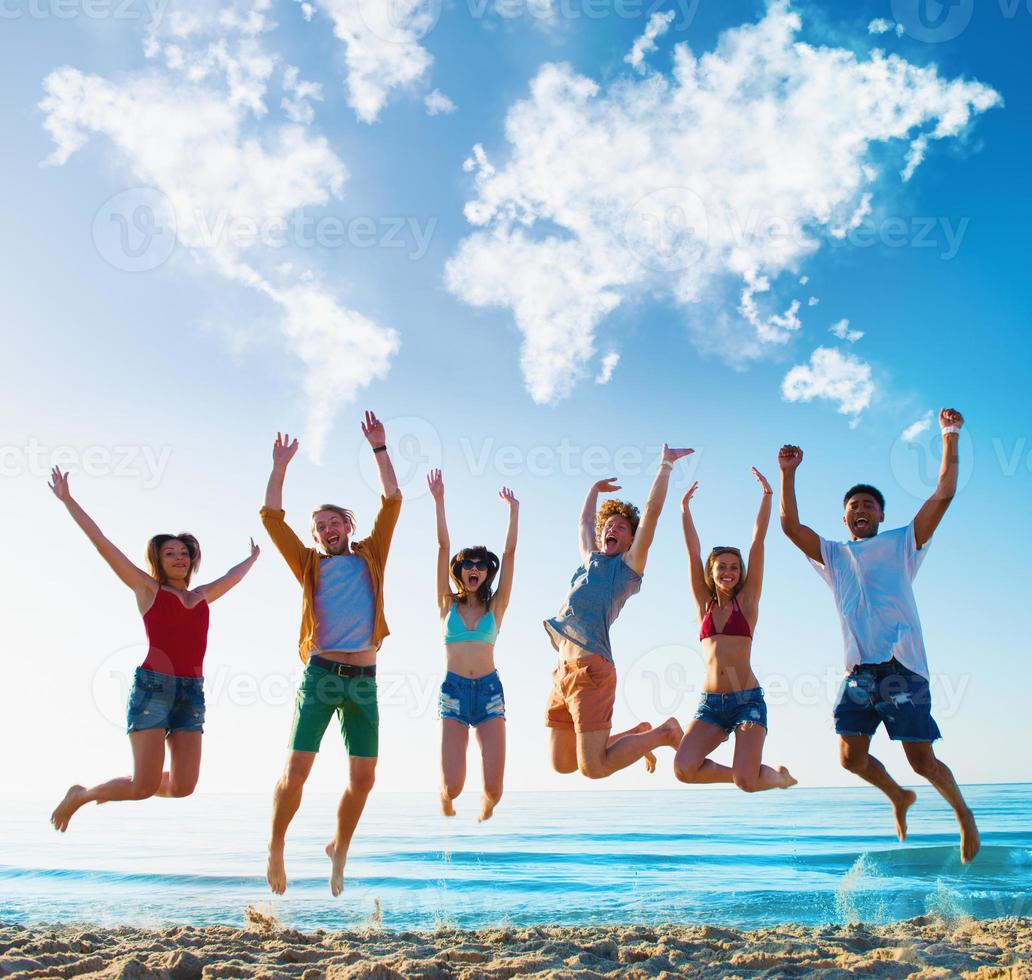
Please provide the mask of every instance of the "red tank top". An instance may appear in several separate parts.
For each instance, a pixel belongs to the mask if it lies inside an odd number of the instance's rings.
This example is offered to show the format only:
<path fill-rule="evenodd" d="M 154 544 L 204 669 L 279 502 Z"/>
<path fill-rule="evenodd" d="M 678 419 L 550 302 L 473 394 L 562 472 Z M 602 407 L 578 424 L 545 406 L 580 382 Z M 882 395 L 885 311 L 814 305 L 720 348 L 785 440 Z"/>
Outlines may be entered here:
<path fill-rule="evenodd" d="M 722 631 L 718 632 L 715 628 L 712 615 L 713 602 L 711 602 L 701 623 L 700 640 L 717 636 L 742 636 L 751 638 L 751 630 L 748 622 L 735 599 L 732 599 L 732 610 L 726 622 Z"/>
<path fill-rule="evenodd" d="M 204 599 L 188 610 L 175 593 L 159 587 L 154 602 L 143 618 L 150 647 L 142 668 L 159 673 L 185 677 L 201 677 L 209 622 L 209 605 Z"/>

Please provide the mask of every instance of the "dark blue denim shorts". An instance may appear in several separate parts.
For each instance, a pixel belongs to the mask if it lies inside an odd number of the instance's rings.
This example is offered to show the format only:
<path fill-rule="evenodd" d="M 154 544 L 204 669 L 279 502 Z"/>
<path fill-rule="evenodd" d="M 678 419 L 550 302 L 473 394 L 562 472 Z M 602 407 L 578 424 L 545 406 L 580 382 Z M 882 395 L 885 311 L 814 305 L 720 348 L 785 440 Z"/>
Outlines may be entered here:
<path fill-rule="evenodd" d="M 754 688 L 725 694 L 715 693 L 702 693 L 694 718 L 721 728 L 729 735 L 741 725 L 751 723 L 767 728 L 767 711 L 762 688 Z"/>
<path fill-rule="evenodd" d="M 480 678 L 469 678 L 451 672 L 447 673 L 441 687 L 439 699 L 439 718 L 449 718 L 474 727 L 493 718 L 505 718 L 504 691 L 496 670 Z"/>
<path fill-rule="evenodd" d="M 133 685 L 130 692 L 127 715 L 127 729 L 129 733 L 153 729 L 164 729 L 167 735 L 178 731 L 203 732 L 205 709 L 203 677 L 181 677 L 152 671 L 139 667 L 135 672 Z"/>
<path fill-rule="evenodd" d="M 931 742 L 941 737 L 939 729 L 931 714 L 931 702 L 929 684 L 925 678 L 894 660 L 879 664 L 862 664 L 854 668 L 844 681 L 834 713 L 836 734 L 847 736 L 872 736 L 883 721 L 890 738 L 897 741 Z"/>

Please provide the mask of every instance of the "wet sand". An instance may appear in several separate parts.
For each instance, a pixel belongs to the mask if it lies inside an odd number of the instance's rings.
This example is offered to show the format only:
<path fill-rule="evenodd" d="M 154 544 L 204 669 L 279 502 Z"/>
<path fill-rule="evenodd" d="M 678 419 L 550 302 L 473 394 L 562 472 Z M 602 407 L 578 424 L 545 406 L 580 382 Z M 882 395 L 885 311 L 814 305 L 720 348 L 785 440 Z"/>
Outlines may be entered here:
<path fill-rule="evenodd" d="M 159 929 L 0 925 L 0 977 L 74 977 L 134 980 L 201 980 L 205 978 L 297 977 L 306 980 L 392 980 L 396 978 L 578 978 L 611 977 L 647 978 L 681 975 L 703 978 L 788 976 L 922 978 L 972 977 L 1032 980 L 1032 917 L 980 920 L 922 917 L 884 926 L 781 926 L 747 931 L 707 926 L 640 926 L 495 928 L 476 931 L 393 932 L 377 930 L 303 933 L 284 928 L 256 909 L 247 909 L 246 928 L 181 926 Z"/>

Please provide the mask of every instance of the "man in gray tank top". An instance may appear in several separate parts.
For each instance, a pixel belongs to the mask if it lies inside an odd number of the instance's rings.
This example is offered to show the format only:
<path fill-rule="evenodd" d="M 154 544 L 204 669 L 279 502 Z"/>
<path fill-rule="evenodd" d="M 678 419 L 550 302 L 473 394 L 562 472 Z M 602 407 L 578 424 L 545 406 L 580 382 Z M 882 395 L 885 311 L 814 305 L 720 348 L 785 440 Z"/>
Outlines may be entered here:
<path fill-rule="evenodd" d="M 564 774 L 578 771 L 592 779 L 603 778 L 645 757 L 651 772 L 655 764 L 652 750 L 664 744 L 676 750 L 684 733 L 674 717 L 653 728 L 645 722 L 616 736 L 610 736 L 616 689 L 616 673 L 609 638 L 610 627 L 628 598 L 638 592 L 675 461 L 694 452 L 690 449 L 669 449 L 664 443 L 661 461 L 640 521 L 636 506 L 610 499 L 597 511 L 598 494 L 620 490 L 613 479 L 602 480 L 591 486 L 581 512 L 579 535 L 582 563 L 572 577 L 570 592 L 557 615 L 543 623 L 559 656 L 546 711 L 546 724 L 551 730 L 551 752 L 553 769 Z"/>

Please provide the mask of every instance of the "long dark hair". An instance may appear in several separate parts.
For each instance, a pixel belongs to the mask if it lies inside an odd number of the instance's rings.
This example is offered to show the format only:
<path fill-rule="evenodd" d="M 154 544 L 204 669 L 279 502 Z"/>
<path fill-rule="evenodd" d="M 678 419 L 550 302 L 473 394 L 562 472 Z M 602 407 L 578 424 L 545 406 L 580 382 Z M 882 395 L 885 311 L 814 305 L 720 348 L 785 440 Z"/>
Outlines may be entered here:
<path fill-rule="evenodd" d="M 450 576 L 457 589 L 456 601 L 465 604 L 470 600 L 471 596 L 466 589 L 461 577 L 461 564 L 464 559 L 479 560 L 486 561 L 489 567 L 484 579 L 476 591 L 475 598 L 488 607 L 493 594 L 491 586 L 499 568 L 500 563 L 498 557 L 484 546 L 476 546 L 460 550 L 450 561 Z"/>
<path fill-rule="evenodd" d="M 161 566 L 160 557 L 160 551 L 164 544 L 172 540 L 178 540 L 186 547 L 190 559 L 190 563 L 186 576 L 186 583 L 188 587 L 191 576 L 198 570 L 201 558 L 201 551 L 199 543 L 195 536 L 185 532 L 177 534 L 158 534 L 151 538 L 147 546 L 146 557 L 152 576 L 162 585 L 168 584 L 168 580 Z"/>

